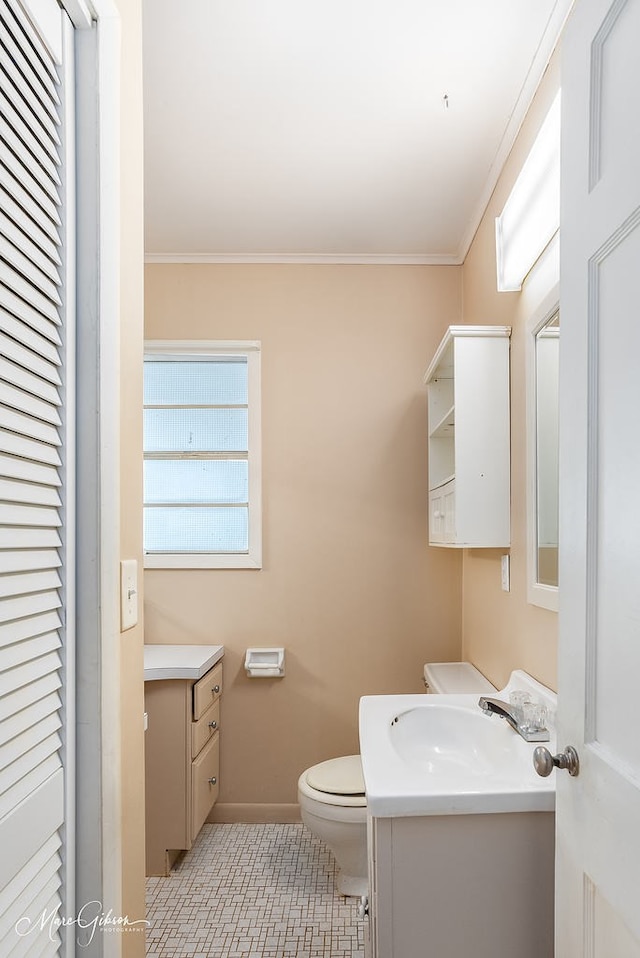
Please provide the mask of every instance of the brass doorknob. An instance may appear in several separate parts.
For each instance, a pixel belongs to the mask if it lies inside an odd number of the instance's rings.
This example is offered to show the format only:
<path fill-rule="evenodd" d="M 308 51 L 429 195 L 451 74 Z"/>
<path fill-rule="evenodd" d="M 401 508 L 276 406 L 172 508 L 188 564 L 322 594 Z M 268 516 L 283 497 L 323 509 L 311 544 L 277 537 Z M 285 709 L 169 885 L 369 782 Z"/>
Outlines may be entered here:
<path fill-rule="evenodd" d="M 567 746 L 564 751 L 556 755 L 552 755 L 546 747 L 542 746 L 538 746 L 534 751 L 533 756 L 533 763 L 536 771 L 541 777 L 546 777 L 550 774 L 554 767 L 567 770 L 571 776 L 576 777 L 579 773 L 579 758 L 576 749 L 572 746 Z"/>

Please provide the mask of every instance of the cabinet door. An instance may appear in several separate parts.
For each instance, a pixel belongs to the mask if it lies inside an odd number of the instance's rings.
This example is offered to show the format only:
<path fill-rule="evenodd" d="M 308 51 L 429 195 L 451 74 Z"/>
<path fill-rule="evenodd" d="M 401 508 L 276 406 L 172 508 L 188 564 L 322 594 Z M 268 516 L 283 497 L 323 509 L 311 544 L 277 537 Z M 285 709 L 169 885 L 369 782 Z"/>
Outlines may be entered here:
<path fill-rule="evenodd" d="M 431 544 L 454 544 L 456 539 L 455 504 L 455 481 L 451 481 L 429 494 L 429 540 Z"/>
<path fill-rule="evenodd" d="M 191 771 L 192 781 L 191 826 L 191 841 L 195 840 L 218 796 L 219 790 L 219 733 L 216 733 L 193 762 Z"/>

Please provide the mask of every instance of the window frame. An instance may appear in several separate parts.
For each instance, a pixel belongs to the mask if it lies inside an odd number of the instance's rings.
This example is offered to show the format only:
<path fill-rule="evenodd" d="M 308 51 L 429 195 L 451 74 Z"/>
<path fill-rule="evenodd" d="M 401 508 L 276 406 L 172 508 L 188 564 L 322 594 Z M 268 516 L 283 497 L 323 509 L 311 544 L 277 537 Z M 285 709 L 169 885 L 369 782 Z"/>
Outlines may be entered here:
<path fill-rule="evenodd" d="M 190 357 L 239 358 L 247 360 L 248 392 L 248 512 L 249 546 L 247 553 L 144 553 L 144 569 L 262 569 L 262 489 L 261 464 L 261 341 L 179 340 L 146 340 L 144 346 L 144 361 L 153 360 L 160 356 L 165 360 L 188 361 Z"/>

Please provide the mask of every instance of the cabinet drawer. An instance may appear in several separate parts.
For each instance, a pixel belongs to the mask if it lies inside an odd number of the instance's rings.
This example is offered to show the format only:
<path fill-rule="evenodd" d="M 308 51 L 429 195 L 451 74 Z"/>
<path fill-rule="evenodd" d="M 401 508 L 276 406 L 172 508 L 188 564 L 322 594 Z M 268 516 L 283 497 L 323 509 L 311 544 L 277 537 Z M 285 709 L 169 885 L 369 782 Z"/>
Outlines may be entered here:
<path fill-rule="evenodd" d="M 219 663 L 194 685 L 193 690 L 193 718 L 197 721 L 220 695 L 222 691 L 222 663 Z"/>
<path fill-rule="evenodd" d="M 213 737 L 201 751 L 197 758 L 193 761 L 191 769 L 192 783 L 191 840 L 195 840 L 218 796 L 219 790 L 219 733 L 215 733 Z"/>
<path fill-rule="evenodd" d="M 197 722 L 193 722 L 191 726 L 191 757 L 195 758 L 210 738 L 219 730 L 220 724 L 220 705 L 219 700 L 215 700 Z"/>

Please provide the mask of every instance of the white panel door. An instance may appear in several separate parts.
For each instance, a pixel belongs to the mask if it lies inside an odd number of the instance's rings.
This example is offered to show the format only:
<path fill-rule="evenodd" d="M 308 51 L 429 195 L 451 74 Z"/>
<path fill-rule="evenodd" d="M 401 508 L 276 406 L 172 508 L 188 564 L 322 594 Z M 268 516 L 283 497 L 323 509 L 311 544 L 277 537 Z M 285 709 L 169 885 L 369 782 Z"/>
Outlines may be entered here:
<path fill-rule="evenodd" d="M 640 669 L 640 310 L 637 305 L 640 253 L 640 0 L 578 0 L 563 40 L 563 90 L 561 256 L 561 308 L 560 561 L 559 746 L 575 745 L 582 765 L 576 778 L 557 770 L 557 918 L 556 953 L 559 958 L 640 958 L 640 741 L 638 712 Z"/>

